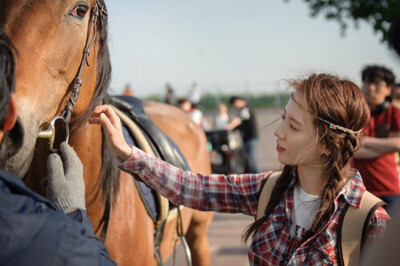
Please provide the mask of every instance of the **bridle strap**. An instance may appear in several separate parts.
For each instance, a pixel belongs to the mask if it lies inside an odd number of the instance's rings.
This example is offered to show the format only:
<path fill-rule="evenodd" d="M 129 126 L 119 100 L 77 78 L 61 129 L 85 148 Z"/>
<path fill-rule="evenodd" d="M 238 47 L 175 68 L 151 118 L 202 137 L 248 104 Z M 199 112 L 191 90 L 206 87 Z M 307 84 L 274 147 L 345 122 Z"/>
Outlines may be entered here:
<path fill-rule="evenodd" d="M 104 6 L 97 0 L 93 7 L 87 34 L 87 36 L 82 58 L 76 77 L 75 76 L 73 87 L 70 98 L 63 111 L 62 115 L 68 127 L 69 122 L 70 122 L 73 110 L 78 98 L 82 84 L 81 75 L 85 64 L 90 67 L 89 59 L 91 47 L 92 47 L 96 39 L 97 35 L 97 23 L 99 16 L 100 18 L 101 27 L 105 18 L 108 14 Z M 105 212 L 103 216 L 103 226 L 100 238 L 103 243 L 105 242 L 110 221 L 111 211 L 111 202 L 106 202 Z M 94 26 L 94 32 L 93 37 L 90 41 L 90 35 L 92 30 Z"/>
<path fill-rule="evenodd" d="M 71 95 L 65 107 L 61 116 L 58 116 L 52 119 L 49 126 L 47 130 L 41 130 L 38 135 L 38 138 L 47 139 L 49 143 L 49 149 L 53 152 L 58 151 L 53 146 L 54 142 L 56 129 L 55 128 L 55 120 L 64 120 L 63 123 L 64 123 L 67 135 L 69 137 L 69 125 L 73 111 L 75 105 L 77 101 L 82 83 L 81 76 L 85 63 L 89 66 L 89 56 L 91 48 L 96 40 L 97 34 L 97 24 L 99 16 L 100 18 L 101 27 L 105 18 L 108 14 L 104 6 L 97 0 L 94 5 L 92 9 L 87 35 L 85 46 L 83 53 L 82 59 L 76 76 L 74 80 Z M 90 41 L 90 36 L 94 26 L 94 32 L 93 37 Z M 68 137 L 66 137 L 65 141 L 68 143 Z M 54 124 L 54 126 L 50 125 Z"/>
<path fill-rule="evenodd" d="M 70 98 L 63 111 L 62 116 L 65 120 L 66 124 L 70 122 L 73 110 L 78 98 L 82 84 L 81 76 L 85 63 L 90 67 L 89 60 L 90 50 L 94 43 L 97 35 L 97 21 L 100 16 L 100 22 L 101 24 L 107 15 L 108 15 L 106 11 L 104 6 L 97 0 L 93 7 L 87 34 L 86 42 L 81 62 L 76 76 L 74 80 L 73 86 Z M 92 40 L 90 40 L 90 35 L 92 30 L 94 26 L 94 32 Z"/>
<path fill-rule="evenodd" d="M 88 29 L 85 47 L 83 53 L 82 59 L 76 76 L 74 82 L 70 98 L 63 111 L 62 116 L 65 120 L 65 124 L 69 125 L 73 111 L 73 110 L 78 98 L 82 84 L 81 75 L 85 64 L 90 67 L 89 58 L 91 49 L 96 39 L 97 35 L 97 24 L 99 16 L 100 18 L 100 22 L 102 27 L 103 22 L 108 15 L 106 10 L 104 6 L 97 0 L 93 7 L 91 15 L 90 22 Z M 105 243 L 108 227 L 110 222 L 111 210 L 112 202 L 107 202 L 105 208 L 105 212 L 103 218 L 103 226 L 100 238 L 103 243 Z M 94 31 L 93 37 L 90 41 L 90 37 L 93 27 Z"/>

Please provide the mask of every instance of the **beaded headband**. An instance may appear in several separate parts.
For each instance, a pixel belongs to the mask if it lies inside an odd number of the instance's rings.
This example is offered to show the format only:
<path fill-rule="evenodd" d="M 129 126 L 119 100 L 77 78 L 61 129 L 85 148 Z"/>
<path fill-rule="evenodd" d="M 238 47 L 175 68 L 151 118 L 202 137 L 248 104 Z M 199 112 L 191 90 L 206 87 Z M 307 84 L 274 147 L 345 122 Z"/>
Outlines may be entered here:
<path fill-rule="evenodd" d="M 343 127 L 339 125 L 334 124 L 328 121 L 316 116 L 316 118 L 328 124 L 330 129 L 343 131 L 344 132 L 352 134 L 357 134 L 361 132 L 362 130 L 363 129 L 356 131 L 354 131 L 350 129 Z"/>
<path fill-rule="evenodd" d="M 319 117 L 314 115 L 316 118 L 325 123 L 328 124 L 330 129 L 335 130 L 339 130 L 346 133 L 353 134 L 357 134 L 361 132 L 363 130 L 361 129 L 357 131 L 354 131 L 350 129 L 343 127 L 339 125 L 337 125 Z M 302 105 L 294 98 L 294 93 L 291 93 L 291 98 L 298 106 L 304 110 Z"/>

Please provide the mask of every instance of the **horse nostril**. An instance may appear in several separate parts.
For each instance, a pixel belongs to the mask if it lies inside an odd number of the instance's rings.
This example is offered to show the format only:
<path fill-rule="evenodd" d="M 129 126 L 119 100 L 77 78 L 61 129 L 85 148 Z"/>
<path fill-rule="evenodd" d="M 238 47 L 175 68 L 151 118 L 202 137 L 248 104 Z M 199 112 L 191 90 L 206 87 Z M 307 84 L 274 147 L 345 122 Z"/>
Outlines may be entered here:
<path fill-rule="evenodd" d="M 14 126 L 10 131 L 6 133 L 5 139 L 3 140 L 1 150 L 5 150 L 7 153 L 7 158 L 11 158 L 13 156 L 22 148 L 24 135 L 24 130 L 20 119 L 19 116 Z M 0 159 L 4 159 L 2 155 Z M 3 151 L 2 154 L 4 155 Z"/>

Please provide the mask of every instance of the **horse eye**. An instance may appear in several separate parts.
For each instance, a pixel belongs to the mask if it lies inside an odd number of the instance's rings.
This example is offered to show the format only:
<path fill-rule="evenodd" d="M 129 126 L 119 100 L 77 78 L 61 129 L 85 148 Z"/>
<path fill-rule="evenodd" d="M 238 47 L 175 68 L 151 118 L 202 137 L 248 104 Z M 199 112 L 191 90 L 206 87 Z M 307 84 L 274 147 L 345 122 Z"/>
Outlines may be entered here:
<path fill-rule="evenodd" d="M 83 18 L 84 18 L 84 17 L 87 13 L 89 8 L 87 7 L 89 6 L 84 5 L 80 5 L 76 7 L 72 10 L 71 15 L 76 17 Z"/>

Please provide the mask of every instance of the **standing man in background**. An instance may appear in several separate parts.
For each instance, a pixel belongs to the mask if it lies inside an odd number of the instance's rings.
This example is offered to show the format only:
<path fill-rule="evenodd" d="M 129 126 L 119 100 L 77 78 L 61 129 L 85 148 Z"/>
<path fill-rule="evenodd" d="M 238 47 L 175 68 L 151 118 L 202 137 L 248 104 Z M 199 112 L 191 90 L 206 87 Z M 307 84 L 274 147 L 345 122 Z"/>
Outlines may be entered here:
<path fill-rule="evenodd" d="M 400 203 L 400 194 L 399 173 L 397 167 L 396 154 L 400 149 L 400 109 L 396 108 L 389 100 L 395 80 L 394 74 L 387 68 L 380 66 L 366 66 L 362 72 L 362 77 L 364 94 L 371 111 L 371 117 L 369 123 L 363 130 L 365 137 L 359 149 L 355 154 L 354 166 L 361 172 L 366 189 L 383 200 L 388 204 L 389 214 L 391 214 L 391 210 Z"/>
<path fill-rule="evenodd" d="M 133 94 L 133 92 L 129 83 L 127 83 L 124 89 L 124 90 L 123 94 L 127 96 L 132 96 Z"/>
<path fill-rule="evenodd" d="M 189 90 L 188 94 L 188 98 L 187 98 L 192 104 L 193 108 L 197 109 L 199 108 L 199 104 L 201 99 L 201 90 L 197 82 L 193 80 L 191 88 Z"/>
<path fill-rule="evenodd" d="M 392 92 L 393 105 L 398 108 L 400 108 L 400 83 L 399 83 L 395 85 Z"/>
<path fill-rule="evenodd" d="M 249 161 L 248 169 L 246 169 L 246 172 L 251 173 L 259 173 L 260 171 L 257 160 L 256 154 L 258 142 L 258 134 L 256 118 L 253 110 L 245 99 L 238 96 L 234 96 L 230 98 L 230 104 L 234 106 L 234 108 L 238 110 L 237 114 L 228 125 L 224 128 L 228 130 L 238 129 L 241 133 L 246 152 L 248 156 L 248 163 Z"/>
<path fill-rule="evenodd" d="M 394 106 L 400 109 L 400 83 L 397 83 L 394 87 L 392 93 L 392 102 Z M 396 159 L 398 166 L 398 170 L 400 173 L 400 150 L 396 155 Z"/>
<path fill-rule="evenodd" d="M 171 105 L 175 105 L 176 102 L 174 89 L 170 83 L 168 81 L 166 84 L 166 93 L 165 97 L 164 102 Z"/>

